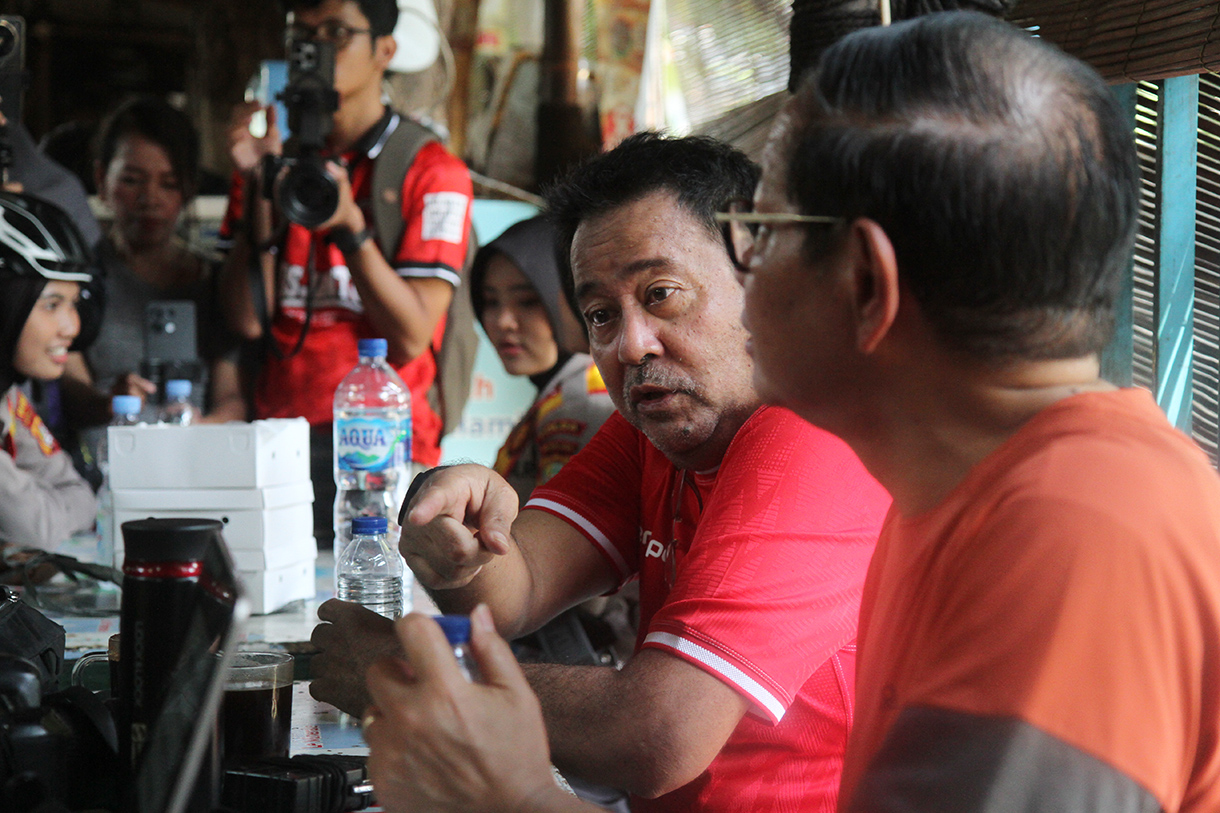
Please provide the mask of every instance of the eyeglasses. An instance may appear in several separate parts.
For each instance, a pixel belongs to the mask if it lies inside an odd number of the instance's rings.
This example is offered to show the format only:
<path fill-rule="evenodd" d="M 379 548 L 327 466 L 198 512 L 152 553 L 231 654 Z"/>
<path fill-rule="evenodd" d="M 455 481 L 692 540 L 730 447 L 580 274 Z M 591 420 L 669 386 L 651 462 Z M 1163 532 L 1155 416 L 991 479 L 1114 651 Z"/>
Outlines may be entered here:
<path fill-rule="evenodd" d="M 341 21 L 333 19 L 328 19 L 315 26 L 294 22 L 288 28 L 286 34 L 286 43 L 290 45 L 295 42 L 310 41 L 318 41 L 330 43 L 335 46 L 336 51 L 344 49 L 357 34 L 372 34 L 372 29 L 351 27 Z"/>
<path fill-rule="evenodd" d="M 761 257 L 771 230 L 779 227 L 800 224 L 814 224 L 837 225 L 846 221 L 840 217 L 783 213 L 754 213 L 752 200 L 736 199 L 729 203 L 727 211 L 714 213 L 715 221 L 721 224 L 723 237 L 732 262 L 740 273 L 749 273 L 750 269 L 746 261 L 750 256 Z"/>

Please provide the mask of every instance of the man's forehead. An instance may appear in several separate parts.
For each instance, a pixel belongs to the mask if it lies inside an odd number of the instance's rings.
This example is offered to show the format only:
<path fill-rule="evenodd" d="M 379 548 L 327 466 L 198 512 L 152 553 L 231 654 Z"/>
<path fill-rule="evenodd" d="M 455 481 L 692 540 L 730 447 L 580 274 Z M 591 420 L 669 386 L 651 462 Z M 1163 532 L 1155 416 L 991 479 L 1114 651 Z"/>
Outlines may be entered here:
<path fill-rule="evenodd" d="M 345 20 L 350 21 L 356 18 L 364 18 L 357 0 L 324 0 L 320 4 L 307 8 L 299 8 L 289 12 L 287 16 L 288 23 L 299 22 L 315 23 L 327 20 Z"/>
<path fill-rule="evenodd" d="M 689 208 L 679 202 L 676 194 L 668 190 L 659 190 L 582 221 L 575 232 L 569 256 L 577 296 L 642 275 L 673 268 L 679 252 L 694 239 L 718 240 Z"/>

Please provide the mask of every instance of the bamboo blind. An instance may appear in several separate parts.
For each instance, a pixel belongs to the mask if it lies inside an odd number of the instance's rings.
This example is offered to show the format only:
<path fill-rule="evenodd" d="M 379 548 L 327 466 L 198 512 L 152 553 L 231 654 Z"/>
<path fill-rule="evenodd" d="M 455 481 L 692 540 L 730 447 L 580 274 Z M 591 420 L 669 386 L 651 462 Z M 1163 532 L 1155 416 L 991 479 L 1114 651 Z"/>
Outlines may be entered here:
<path fill-rule="evenodd" d="M 1220 448 L 1220 77 L 1207 75 L 1200 78 L 1195 273 L 1195 312 L 1193 433 L 1196 440 L 1216 464 Z"/>
<path fill-rule="evenodd" d="M 1030 29 L 1095 67 L 1110 82 L 1152 80 L 1183 75 L 1220 71 L 1220 3 L 1215 0 L 1021 0 L 1010 17 L 1011 22 Z"/>
<path fill-rule="evenodd" d="M 1159 235 L 1157 224 L 1160 218 L 1160 122 L 1159 85 L 1143 81 L 1137 89 L 1134 136 L 1141 177 L 1141 198 L 1138 229 L 1134 251 L 1133 330 L 1133 383 L 1150 390 L 1155 390 L 1156 350 L 1156 280 L 1158 271 Z"/>

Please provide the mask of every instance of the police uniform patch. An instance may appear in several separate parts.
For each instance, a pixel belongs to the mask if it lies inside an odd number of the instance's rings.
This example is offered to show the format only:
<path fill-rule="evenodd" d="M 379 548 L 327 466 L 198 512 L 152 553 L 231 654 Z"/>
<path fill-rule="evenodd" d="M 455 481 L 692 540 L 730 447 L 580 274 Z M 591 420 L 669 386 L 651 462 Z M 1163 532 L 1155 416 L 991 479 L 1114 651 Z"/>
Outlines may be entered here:
<path fill-rule="evenodd" d="M 12 419 L 9 423 L 9 435 L 15 432 L 16 425 L 24 426 L 36 442 L 41 452 L 48 457 L 59 451 L 60 447 L 53 435 L 39 416 L 24 393 L 18 390 L 16 394 L 16 404 L 10 404 L 10 415 Z"/>

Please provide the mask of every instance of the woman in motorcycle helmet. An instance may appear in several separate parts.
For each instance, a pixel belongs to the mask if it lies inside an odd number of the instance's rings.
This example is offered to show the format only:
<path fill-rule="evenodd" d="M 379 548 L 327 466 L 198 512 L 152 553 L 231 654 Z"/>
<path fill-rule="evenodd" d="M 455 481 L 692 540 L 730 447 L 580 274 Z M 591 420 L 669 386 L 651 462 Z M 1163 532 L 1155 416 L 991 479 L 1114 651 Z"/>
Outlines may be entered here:
<path fill-rule="evenodd" d="M 0 433 L 0 543 L 9 550 L 26 547 L 50 549 L 77 532 L 91 528 L 97 511 L 93 493 L 46 427 L 20 387 L 29 378 L 52 380 L 62 375 L 68 352 L 81 329 L 77 308 L 82 284 L 91 281 L 85 244 L 68 216 L 55 206 L 27 195 L 0 192 Z"/>

